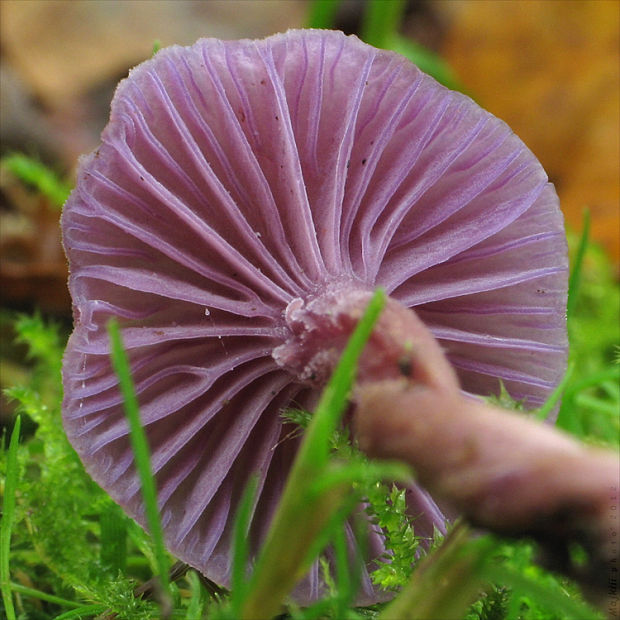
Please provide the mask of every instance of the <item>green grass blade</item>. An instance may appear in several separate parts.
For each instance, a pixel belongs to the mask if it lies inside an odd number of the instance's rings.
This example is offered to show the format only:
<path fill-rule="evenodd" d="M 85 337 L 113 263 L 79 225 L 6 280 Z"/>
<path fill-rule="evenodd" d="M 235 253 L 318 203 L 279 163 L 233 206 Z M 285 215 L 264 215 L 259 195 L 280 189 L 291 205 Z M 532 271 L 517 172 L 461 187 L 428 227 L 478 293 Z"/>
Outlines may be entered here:
<path fill-rule="evenodd" d="M 33 598 L 52 603 L 61 606 L 73 608 L 78 608 L 83 607 L 83 603 L 76 602 L 53 595 L 28 587 L 12 582 L 11 583 L 11 587 L 14 592 Z"/>
<path fill-rule="evenodd" d="M 208 599 L 207 594 L 201 583 L 199 576 L 194 570 L 190 570 L 187 574 L 187 579 L 190 586 L 190 597 L 185 618 L 188 620 L 195 620 L 199 618 L 201 619 L 205 617 L 205 609 Z"/>
<path fill-rule="evenodd" d="M 596 372 L 577 381 L 566 390 L 566 394 L 572 396 L 580 392 L 589 388 L 598 387 L 607 381 L 612 381 L 617 382 L 620 378 L 620 366 L 611 366 Z"/>
<path fill-rule="evenodd" d="M 312 495 L 320 495 L 329 491 L 334 487 L 349 483 L 383 479 L 404 484 L 410 483 L 414 478 L 411 468 L 406 464 L 396 461 L 353 461 L 342 464 L 338 463 L 326 467 L 322 474 L 309 488 Z"/>
<path fill-rule="evenodd" d="M 359 503 L 359 497 L 355 494 L 350 492 L 351 485 L 348 481 L 336 488 L 335 492 L 322 494 L 317 500 L 308 502 L 307 507 L 318 506 L 319 516 L 315 510 L 314 515 L 310 515 L 309 519 L 314 519 L 323 525 L 319 528 L 316 528 L 314 538 L 310 540 L 303 558 L 299 565 L 304 569 L 300 572 L 305 573 L 312 563 L 320 554 L 337 536 L 337 530 L 343 530 L 345 521 Z M 329 501 L 321 501 L 326 497 Z"/>
<path fill-rule="evenodd" d="M 609 420 L 610 423 L 598 429 L 597 436 L 601 439 L 608 441 L 613 445 L 617 445 L 617 425 L 618 399 L 608 393 L 602 399 L 595 395 L 588 395 L 587 390 L 593 390 L 597 388 L 604 391 L 603 385 L 611 380 L 616 386 L 620 377 L 620 366 L 611 366 L 597 371 L 587 376 L 572 382 L 566 389 L 563 396 L 563 402 L 556 425 L 560 428 L 580 438 L 587 434 L 587 427 L 594 422 L 592 414 L 595 410 L 603 412 Z M 579 413 L 579 409 L 585 405 L 590 406 L 590 414 L 586 420 Z"/>
<path fill-rule="evenodd" d="M 15 516 L 15 496 L 19 478 L 17 454 L 21 424 L 21 417 L 17 416 L 11 437 L 7 454 L 5 487 L 2 508 L 2 515 L 0 537 L 0 580 L 3 600 L 7 620 L 16 620 L 15 611 L 13 603 L 9 569 L 10 559 L 11 534 Z"/>
<path fill-rule="evenodd" d="M 314 0 L 310 5 L 308 16 L 306 20 L 306 27 L 311 28 L 328 29 L 333 28 L 334 20 L 336 14 L 341 0 Z"/>
<path fill-rule="evenodd" d="M 350 481 L 346 480 L 338 485 L 331 485 L 325 493 L 317 496 L 313 489 L 317 481 L 324 475 L 328 462 L 331 438 L 341 418 L 355 376 L 358 359 L 385 303 L 385 293 L 379 289 L 374 294 L 348 343 L 332 376 L 322 395 L 299 450 L 256 565 L 239 618 L 270 617 L 277 614 L 284 599 L 304 573 L 311 558 L 309 553 L 315 542 L 333 523 L 332 518 L 340 509 L 351 487 Z"/>
<path fill-rule="evenodd" d="M 100 558 L 102 566 L 111 571 L 112 574 L 125 571 L 127 562 L 127 522 L 119 506 L 110 502 L 110 504 L 102 508 L 99 516 L 100 526 Z"/>
<path fill-rule="evenodd" d="M 535 413 L 535 417 L 540 420 L 546 420 L 550 413 L 559 402 L 566 389 L 566 388 L 572 377 L 574 369 L 574 363 L 570 363 L 564 376 L 547 400 Z"/>
<path fill-rule="evenodd" d="M 567 314 L 570 320 L 574 312 L 576 303 L 578 296 L 585 254 L 589 243 L 590 223 L 590 211 L 585 209 L 583 217 L 582 234 L 580 238 L 569 279 L 567 309 Z"/>
<path fill-rule="evenodd" d="M 332 540 L 334 549 L 335 561 L 335 577 L 338 588 L 339 595 L 343 598 L 343 603 L 348 606 L 349 601 L 353 596 L 354 583 L 355 575 L 350 572 L 349 568 L 347 544 L 344 528 L 338 528 Z M 338 615 L 343 617 L 346 607 L 342 607 Z"/>
<path fill-rule="evenodd" d="M 404 0 L 369 0 L 363 19 L 361 31 L 361 39 L 367 43 L 376 47 L 392 50 L 406 57 L 423 71 L 430 75 L 442 84 L 451 89 L 463 91 L 463 87 L 456 78 L 450 66 L 437 54 L 409 38 L 400 35 L 398 31 L 402 20 L 406 3 Z"/>
<path fill-rule="evenodd" d="M 164 543 L 162 527 L 157 502 L 156 486 L 151 467 L 150 451 L 144 429 L 141 423 L 138 403 L 127 357 L 123 345 L 118 322 L 113 319 L 108 322 L 108 332 L 110 340 L 112 364 L 117 375 L 124 402 L 125 413 L 128 419 L 130 431 L 130 438 L 137 470 L 140 478 L 147 522 L 153 543 L 158 573 L 163 593 L 170 598 L 170 589 L 168 573 L 169 569 L 169 562 Z"/>
<path fill-rule="evenodd" d="M 620 399 L 620 384 L 616 382 L 608 381 L 604 381 L 606 382 L 601 383 L 599 387 L 604 392 L 607 397 L 612 398 L 617 400 Z"/>
<path fill-rule="evenodd" d="M 390 43 L 397 33 L 402 20 L 405 8 L 405 0 L 368 0 L 363 17 L 361 29 L 361 39 L 367 43 L 376 47 L 385 48 L 390 47 Z"/>
<path fill-rule="evenodd" d="M 592 410 L 604 414 L 609 417 L 616 416 L 618 415 L 618 407 L 616 403 L 609 403 L 595 396 L 587 394 L 579 394 L 574 401 L 580 406 L 587 406 Z"/>
<path fill-rule="evenodd" d="M 459 82 L 450 66 L 437 54 L 411 39 L 396 34 L 389 42 L 388 48 L 404 56 L 414 63 L 421 70 L 430 75 L 440 83 L 451 89 L 465 92 L 464 86 Z"/>
<path fill-rule="evenodd" d="M 346 618 L 349 610 L 353 603 L 356 595 L 359 590 L 361 579 L 361 568 L 363 561 L 363 556 L 359 554 L 357 549 L 354 557 L 350 559 L 345 527 L 336 527 L 333 531 L 332 543 L 335 557 L 335 581 L 337 588 L 337 594 L 332 607 L 332 618 Z"/>
<path fill-rule="evenodd" d="M 32 186 L 39 192 L 48 199 L 53 206 L 59 209 L 62 207 L 70 192 L 70 187 L 59 179 L 56 174 L 40 162 L 25 155 L 18 153 L 14 153 L 3 158 L 1 164 L 16 177 L 25 183 Z"/>
<path fill-rule="evenodd" d="M 233 529 L 232 569 L 231 576 L 231 608 L 234 615 L 238 616 L 241 610 L 241 606 L 245 598 L 248 587 L 247 571 L 249 554 L 248 534 L 253 505 L 258 485 L 257 477 L 252 477 L 246 487 L 238 507 Z"/>

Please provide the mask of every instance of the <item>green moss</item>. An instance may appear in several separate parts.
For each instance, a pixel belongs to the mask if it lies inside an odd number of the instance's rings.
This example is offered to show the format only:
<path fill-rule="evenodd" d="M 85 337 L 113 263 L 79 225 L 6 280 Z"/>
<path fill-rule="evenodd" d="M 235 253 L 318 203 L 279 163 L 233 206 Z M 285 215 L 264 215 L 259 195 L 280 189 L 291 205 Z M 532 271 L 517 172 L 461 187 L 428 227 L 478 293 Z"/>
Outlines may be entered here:
<path fill-rule="evenodd" d="M 62 430 L 61 413 L 62 391 L 60 369 L 65 338 L 59 327 L 36 316 L 19 316 L 13 325 L 19 341 L 28 349 L 30 365 L 17 384 L 7 390 L 28 429 L 17 449 L 18 479 L 10 544 L 10 588 L 17 618 L 89 617 L 104 612 L 132 620 L 157 617 L 160 609 L 155 602 L 135 597 L 134 588 L 154 577 L 157 561 L 150 537 L 112 502 L 85 472 Z M 585 248 L 569 322 L 573 372 L 567 380 L 558 425 L 590 442 L 616 445 L 619 429 L 617 412 L 620 407 L 618 348 L 620 340 L 620 290 L 609 261 L 599 249 L 588 244 Z M 569 580 L 551 574 L 538 565 L 533 545 L 495 540 L 492 557 L 473 577 L 489 584 L 471 608 L 462 610 L 467 620 L 554 620 L 569 617 L 597 618 L 597 614 L 584 604 L 578 587 Z M 420 547 L 413 521 L 406 515 L 404 493 L 399 486 L 384 482 L 385 472 L 360 454 L 345 427 L 339 427 L 329 435 L 329 460 L 312 488 L 328 490 L 333 481 L 348 477 L 353 483 L 353 501 L 367 500 L 369 517 L 384 530 L 390 563 L 380 564 L 372 575 L 373 581 L 385 589 L 397 591 L 416 576 Z M 329 590 L 325 598 L 307 609 L 291 608 L 291 617 L 298 619 L 375 617 L 382 607 L 353 609 L 356 578 L 342 552 L 341 521 L 331 520 L 316 538 L 333 543 L 339 559 L 335 568 L 324 563 Z M 196 574 L 191 571 L 172 587 L 173 618 L 230 617 L 230 609 L 214 600 Z M 313 417 L 309 412 L 291 411 L 286 413 L 293 434 L 302 433 Z M 8 456 L 6 434 L 0 459 L 0 480 L 6 479 Z M 431 559 L 444 547 L 439 538 L 428 553 Z M 502 393 L 498 402 L 504 406 L 519 408 Z M 573 249 L 578 241 L 569 238 Z"/>
<path fill-rule="evenodd" d="M 591 244 L 585 249 L 579 280 L 579 290 L 568 322 L 570 345 L 570 356 L 574 369 L 571 380 L 566 387 L 558 420 L 558 426 L 588 441 L 617 447 L 620 433 L 620 366 L 617 362 L 620 340 L 620 285 L 616 279 L 611 263 L 598 246 Z M 572 255 L 577 251 L 577 239 L 572 235 L 568 235 Z"/>

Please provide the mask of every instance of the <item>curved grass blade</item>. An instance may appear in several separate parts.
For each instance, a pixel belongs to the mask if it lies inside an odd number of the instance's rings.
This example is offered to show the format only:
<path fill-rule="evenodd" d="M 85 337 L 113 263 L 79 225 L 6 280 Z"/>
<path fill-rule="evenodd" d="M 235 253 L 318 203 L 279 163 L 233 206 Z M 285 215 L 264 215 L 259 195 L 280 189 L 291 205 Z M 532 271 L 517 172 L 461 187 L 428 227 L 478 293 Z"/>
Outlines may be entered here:
<path fill-rule="evenodd" d="M 130 438 L 136 465 L 140 479 L 148 527 L 153 543 L 157 569 L 162 591 L 166 599 L 170 601 L 169 568 L 169 562 L 164 543 L 162 527 L 157 502 L 156 486 L 151 467 L 150 451 L 146 435 L 141 423 L 138 403 L 127 357 L 123 345 L 119 327 L 116 320 L 112 319 L 108 322 L 108 333 L 110 338 L 112 363 L 119 380 L 120 387 L 124 402 L 125 413 L 128 419 L 130 431 Z"/>
<path fill-rule="evenodd" d="M 328 29 L 333 28 L 336 14 L 340 4 L 340 0 L 314 0 L 310 5 L 308 16 L 306 20 L 306 27 L 309 28 Z"/>
<path fill-rule="evenodd" d="M 391 42 L 397 33 L 403 17 L 406 4 L 404 0 L 368 0 L 364 13 L 361 30 L 361 39 L 372 46 L 383 48 L 389 48 Z"/>
<path fill-rule="evenodd" d="M 42 163 L 32 158 L 20 153 L 13 153 L 3 158 L 1 164 L 13 175 L 25 183 L 32 186 L 40 193 L 47 198 L 52 206 L 58 209 L 62 207 L 70 192 L 70 187 L 65 183 L 59 179 L 55 173 Z"/>
<path fill-rule="evenodd" d="M 238 507 L 233 529 L 233 538 L 230 605 L 234 617 L 239 615 L 249 585 L 246 572 L 249 558 L 248 533 L 253 506 L 255 500 L 258 483 L 257 476 L 253 476 L 246 486 Z"/>
<path fill-rule="evenodd" d="M 63 607 L 76 608 L 83 607 L 83 603 L 78 602 L 66 599 L 37 590 L 17 583 L 11 582 L 11 588 L 14 592 L 36 599 L 56 604 Z"/>
<path fill-rule="evenodd" d="M 567 314 L 569 318 L 573 315 L 578 295 L 585 254 L 589 243 L 590 223 L 590 212 L 586 209 L 583 215 L 582 234 L 576 252 L 572 269 L 570 273 L 568 289 Z"/>
<path fill-rule="evenodd" d="M 10 563 L 10 552 L 11 534 L 15 516 L 15 496 L 19 478 L 19 474 L 17 458 L 17 453 L 21 424 L 21 417 L 17 416 L 11 437 L 7 454 L 6 469 L 6 476 L 2 509 L 2 516 L 0 532 L 0 579 L 2 595 L 7 620 L 16 620 L 15 611 L 13 603 L 9 569 Z"/>
<path fill-rule="evenodd" d="M 551 412 L 560 401 L 572 377 L 575 366 L 575 364 L 570 362 L 563 378 L 546 401 L 535 413 L 536 418 L 542 421 L 546 420 Z"/>
<path fill-rule="evenodd" d="M 385 303 L 385 293 L 379 288 L 373 296 L 348 343 L 332 376 L 322 395 L 314 415 L 308 427 L 294 463 L 281 499 L 256 565 L 239 617 L 245 619 L 276 616 L 283 601 L 307 569 L 310 559 L 309 552 L 317 539 L 326 531 L 348 496 L 351 488 L 351 481 L 346 479 L 338 484 L 333 484 L 323 493 L 316 495 L 315 485 L 325 473 L 329 463 L 330 441 L 344 411 L 357 368 L 357 361 Z"/>

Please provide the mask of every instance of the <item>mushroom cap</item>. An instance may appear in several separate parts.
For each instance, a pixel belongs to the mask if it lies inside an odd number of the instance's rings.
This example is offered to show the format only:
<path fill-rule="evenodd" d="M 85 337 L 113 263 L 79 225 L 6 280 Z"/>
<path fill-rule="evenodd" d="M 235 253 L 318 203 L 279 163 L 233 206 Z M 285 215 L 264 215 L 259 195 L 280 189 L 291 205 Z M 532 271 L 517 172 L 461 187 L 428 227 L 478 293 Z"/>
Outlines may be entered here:
<path fill-rule="evenodd" d="M 254 552 L 265 534 L 299 443 L 282 423 L 281 411 L 290 407 L 313 409 L 320 390 L 271 355 L 292 334 L 285 313 L 326 292 L 369 291 L 380 285 L 393 298 L 414 310 L 440 343 L 466 391 L 482 395 L 497 393 L 502 381 L 510 394 L 532 408 L 542 403 L 561 377 L 566 366 L 567 249 L 557 196 L 540 164 L 509 127 L 461 94 L 447 90 L 400 55 L 372 47 L 339 32 L 310 30 L 275 35 L 260 41 L 202 39 L 190 47 L 170 46 L 132 70 L 116 91 L 100 148 L 80 161 L 77 184 L 62 213 L 63 239 L 69 262 L 75 326 L 64 357 L 64 425 L 69 438 L 91 476 L 139 523 L 146 523 L 118 382 L 110 364 L 106 322 L 115 316 L 121 325 L 151 450 L 166 541 L 171 552 L 218 583 L 228 583 L 232 516 L 249 475 L 257 472 L 260 482 L 249 538 Z M 417 533 L 430 535 L 443 516 L 424 490 L 413 488 L 410 497 Z M 320 595 L 320 577 L 316 565 L 296 593 L 302 602 Z M 378 596 L 364 573 L 362 602 L 371 602 Z M 382 538 L 374 531 L 371 543 L 379 554 Z"/>

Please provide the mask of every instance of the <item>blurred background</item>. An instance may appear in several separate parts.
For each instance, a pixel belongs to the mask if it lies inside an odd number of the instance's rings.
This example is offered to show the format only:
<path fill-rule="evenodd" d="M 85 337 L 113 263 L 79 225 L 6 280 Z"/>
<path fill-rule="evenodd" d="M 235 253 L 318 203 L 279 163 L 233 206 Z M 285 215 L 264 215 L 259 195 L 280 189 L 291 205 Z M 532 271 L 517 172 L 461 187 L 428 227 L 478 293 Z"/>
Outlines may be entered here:
<path fill-rule="evenodd" d="M 460 88 L 492 113 L 506 121 L 539 158 L 559 192 L 569 230 L 581 231 L 584 207 L 591 212 L 592 235 L 611 259 L 617 276 L 620 251 L 620 101 L 619 55 L 620 9 L 616 0 L 408 0 L 400 34 L 430 50 L 446 62 Z M 309 0 L 88 0 L 3 0 L 0 4 L 0 154 L 25 153 L 53 168 L 70 187 L 78 156 L 94 148 L 107 119 L 114 88 L 130 67 L 151 56 L 155 45 L 190 44 L 203 35 L 224 38 L 261 37 L 290 28 L 305 27 L 311 7 Z M 0 173 L 0 290 L 2 306 L 0 366 L 2 388 L 20 379 L 19 348 L 14 348 L 8 312 L 40 310 L 70 328 L 70 302 L 66 287 L 67 272 L 58 232 L 59 209 L 3 166 Z M 335 27 L 349 33 L 359 33 L 364 0 L 343 0 L 335 16 Z"/>

